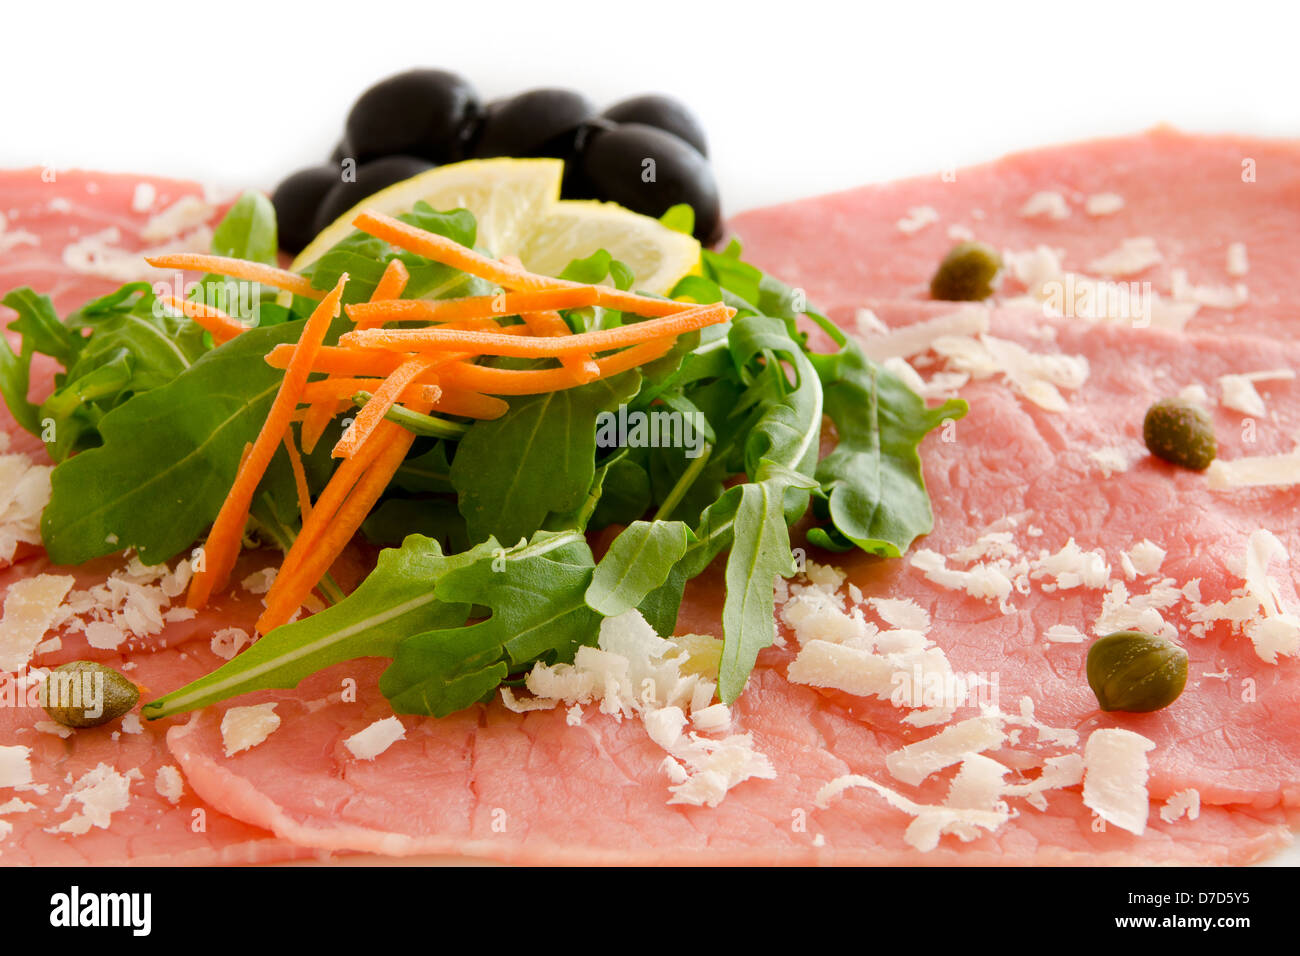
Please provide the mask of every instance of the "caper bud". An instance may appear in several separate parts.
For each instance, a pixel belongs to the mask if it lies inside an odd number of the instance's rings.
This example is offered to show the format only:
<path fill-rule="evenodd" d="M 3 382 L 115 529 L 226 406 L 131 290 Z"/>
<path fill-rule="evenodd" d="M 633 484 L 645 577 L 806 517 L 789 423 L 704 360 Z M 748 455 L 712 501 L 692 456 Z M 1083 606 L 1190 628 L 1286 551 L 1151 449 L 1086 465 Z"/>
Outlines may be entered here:
<path fill-rule="evenodd" d="M 942 261 L 930 283 L 931 297 L 937 300 L 954 301 L 979 301 L 987 298 L 993 294 L 992 282 L 1002 265 L 1001 257 L 994 249 L 983 243 L 967 241 L 954 246 Z"/>
<path fill-rule="evenodd" d="M 1206 411 L 1197 404 L 1178 398 L 1166 398 L 1153 403 L 1146 413 L 1143 426 L 1144 441 L 1149 451 L 1157 457 L 1176 465 L 1202 472 L 1213 462 L 1217 453 L 1217 444 L 1212 421 Z"/>
<path fill-rule="evenodd" d="M 1166 707 L 1179 697 L 1186 683 L 1188 655 L 1182 647 L 1168 639 L 1137 631 L 1121 631 L 1100 638 L 1089 648 L 1086 665 L 1087 679 L 1103 711 L 1151 712 Z"/>
<path fill-rule="evenodd" d="M 75 661 L 54 668 L 45 681 L 42 701 L 45 710 L 53 720 L 65 726 L 77 728 L 99 726 L 126 714 L 134 707 L 140 696 L 139 688 L 117 671 L 104 665 L 88 661 Z"/>

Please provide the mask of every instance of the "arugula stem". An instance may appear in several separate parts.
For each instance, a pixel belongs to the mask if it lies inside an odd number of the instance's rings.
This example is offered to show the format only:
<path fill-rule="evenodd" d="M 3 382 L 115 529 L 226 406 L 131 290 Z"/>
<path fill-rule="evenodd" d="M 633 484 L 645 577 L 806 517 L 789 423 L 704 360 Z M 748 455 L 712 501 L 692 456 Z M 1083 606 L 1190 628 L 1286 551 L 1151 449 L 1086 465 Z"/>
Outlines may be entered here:
<path fill-rule="evenodd" d="M 713 446 L 706 443 L 703 447 L 702 453 L 688 466 L 673 487 L 655 514 L 655 520 L 667 520 L 708 463 L 713 451 Z"/>
<path fill-rule="evenodd" d="M 418 435 L 455 439 L 460 437 L 469 429 L 467 425 L 415 412 L 401 405 L 394 404 L 385 412 L 385 418 Z M 352 400 L 359 406 L 364 406 L 372 397 L 371 392 L 359 391 L 352 396 Z"/>

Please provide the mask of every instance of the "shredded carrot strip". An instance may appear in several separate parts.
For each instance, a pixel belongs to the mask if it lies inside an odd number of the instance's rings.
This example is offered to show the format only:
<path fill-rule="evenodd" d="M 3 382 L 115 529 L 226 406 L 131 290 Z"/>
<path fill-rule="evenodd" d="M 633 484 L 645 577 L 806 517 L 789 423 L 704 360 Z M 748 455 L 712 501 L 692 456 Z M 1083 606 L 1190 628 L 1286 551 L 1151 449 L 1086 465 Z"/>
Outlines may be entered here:
<path fill-rule="evenodd" d="M 301 401 L 311 403 L 313 408 L 323 404 L 327 409 L 331 408 L 331 401 L 335 403 L 347 401 L 358 391 L 374 392 L 383 382 L 384 378 L 370 377 L 335 377 L 309 383 L 304 390 Z M 407 402 L 419 400 L 435 401 L 441 392 L 437 385 L 417 384 L 408 385 L 402 389 L 398 401 Z"/>
<path fill-rule="evenodd" d="M 371 302 L 400 299 L 410 278 L 409 271 L 401 260 L 395 258 L 389 262 L 381 279 L 370 297 Z"/>
<path fill-rule="evenodd" d="M 257 622 L 258 632 L 264 634 L 288 621 L 342 552 L 382 494 L 405 458 L 416 435 L 385 420 L 355 457 L 344 460 L 314 508 L 311 527 L 304 525 L 266 598 L 267 608 Z M 314 520 L 324 514 L 330 490 L 329 514 L 321 520 Z M 425 404 L 414 407 L 421 413 L 428 412 L 429 406 Z"/>
<path fill-rule="evenodd" d="M 402 391 L 424 372 L 436 361 L 436 357 L 426 355 L 411 357 L 389 375 L 362 408 L 335 446 L 332 452 L 333 457 L 351 457 L 384 419 L 385 412 L 400 398 Z"/>
<path fill-rule="evenodd" d="M 374 296 L 370 302 L 347 305 L 346 310 L 358 327 L 369 326 L 388 321 L 408 321 L 445 322 L 467 319 L 501 317 L 531 312 L 575 309 L 595 305 L 599 294 L 593 285 L 438 300 L 402 300 L 392 296 L 385 302 Z"/>
<path fill-rule="evenodd" d="M 300 454 L 294 439 L 292 427 L 286 427 L 283 440 L 289 459 L 299 501 L 301 521 L 306 522 L 310 515 L 312 507 L 304 465 Z"/>
<path fill-rule="evenodd" d="M 567 369 L 513 370 L 473 364 L 458 364 L 443 367 L 439 379 L 445 395 L 454 390 L 468 389 L 492 395 L 525 395 L 564 390 L 582 384 L 575 381 Z M 675 339 L 667 338 L 640 344 L 598 360 L 599 378 L 606 378 L 658 359 L 671 349 Z"/>
<path fill-rule="evenodd" d="M 195 609 L 204 606 L 214 590 L 224 587 L 235 562 L 254 493 L 278 445 L 282 440 L 310 371 L 316 350 L 320 348 L 331 322 L 339 313 L 340 301 L 347 278 L 346 273 L 315 309 L 303 328 L 294 357 L 286 371 L 267 418 L 252 447 L 237 473 L 235 481 L 216 518 L 204 547 L 204 570 L 195 573 L 187 597 L 188 606 Z"/>
<path fill-rule="evenodd" d="M 432 410 L 447 414 L 470 418 L 488 420 L 498 418 L 509 410 L 508 403 L 498 398 L 470 390 L 443 391 L 432 403 Z"/>
<path fill-rule="evenodd" d="M 679 314 L 619 327 L 562 337 L 510 336 L 493 333 L 445 329 L 375 329 L 348 333 L 340 339 L 341 345 L 365 348 L 385 348 L 409 352 L 454 349 L 496 355 L 522 357 L 558 357 L 566 354 L 603 352 L 649 340 L 678 335 L 729 320 L 736 310 L 720 304 L 697 306 Z"/>
<path fill-rule="evenodd" d="M 448 239 L 380 214 L 364 211 L 353 220 L 353 225 L 362 231 L 402 248 L 495 283 L 507 289 L 525 291 L 566 288 L 595 288 L 597 292 L 597 305 L 650 317 L 672 315 L 690 308 L 689 304 L 654 298 L 601 286 L 592 286 L 535 274 L 491 259 Z"/>
<path fill-rule="evenodd" d="M 550 310 L 526 311 L 521 316 L 533 335 L 542 336 L 548 335 L 561 336 L 571 335 L 572 331 L 553 305 Z M 576 379 L 583 383 L 593 381 L 599 374 L 599 369 L 591 355 L 584 353 L 562 356 L 560 360 L 563 367 L 570 371 Z M 513 267 L 523 268 L 522 261 L 515 256 L 502 257 L 503 262 Z"/>
<path fill-rule="evenodd" d="M 313 372 L 355 376 L 371 376 L 386 377 L 400 365 L 403 359 L 400 353 L 384 349 L 364 349 L 336 346 L 324 346 L 319 350 L 312 368 Z M 282 344 L 274 347 L 266 356 L 266 363 L 274 368 L 285 369 L 293 357 L 293 345 Z M 529 330 L 523 324 L 501 328 L 497 334 L 514 336 L 526 334 Z M 445 361 L 455 361 L 475 357 L 476 353 L 447 353 L 442 356 Z"/>
<path fill-rule="evenodd" d="M 314 402 L 305 415 L 302 433 L 302 440 L 305 451 L 310 455 L 332 419 L 349 404 L 338 400 L 350 398 L 350 393 L 334 395 L 335 401 L 319 400 L 304 395 L 304 401 Z M 371 300 L 399 298 L 409 280 L 409 272 L 400 260 L 394 258 L 389 264 L 371 296 Z"/>
<path fill-rule="evenodd" d="M 245 331 L 246 327 L 222 311 L 198 302 L 182 300 L 172 296 L 163 296 L 161 301 L 192 320 L 212 335 L 215 343 L 220 346 Z"/>
<path fill-rule="evenodd" d="M 258 282 L 311 299 L 318 300 L 323 299 L 324 293 L 313 288 L 309 279 L 288 271 L 262 264 L 234 258 L 197 254 L 177 253 L 145 258 L 149 264 L 158 268 L 169 268 L 214 273 L 240 279 Z"/>

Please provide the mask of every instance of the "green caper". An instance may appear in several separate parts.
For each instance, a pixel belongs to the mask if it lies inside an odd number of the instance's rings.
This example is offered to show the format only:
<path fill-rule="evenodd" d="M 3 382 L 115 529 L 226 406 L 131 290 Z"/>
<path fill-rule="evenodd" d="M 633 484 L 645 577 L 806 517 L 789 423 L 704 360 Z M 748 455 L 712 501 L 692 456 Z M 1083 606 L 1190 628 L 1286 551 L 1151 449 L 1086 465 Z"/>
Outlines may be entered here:
<path fill-rule="evenodd" d="M 44 687 L 43 707 L 53 720 L 65 726 L 77 728 L 99 726 L 126 714 L 134 707 L 140 696 L 139 688 L 117 671 L 104 665 L 88 661 L 75 661 L 54 668 L 46 679 Z"/>
<path fill-rule="evenodd" d="M 985 244 L 968 240 L 953 247 L 942 261 L 931 281 L 930 288 L 932 299 L 949 301 L 979 301 L 987 298 L 993 294 L 992 282 L 1003 264 L 997 251 Z"/>
<path fill-rule="evenodd" d="M 1206 470 L 1217 456 L 1217 444 L 1212 420 L 1206 411 L 1197 404 L 1178 398 L 1166 398 L 1151 404 L 1144 418 L 1143 435 L 1146 446 L 1153 455 L 1176 465 L 1198 471 Z"/>
<path fill-rule="evenodd" d="M 1168 639 L 1137 631 L 1120 631 L 1100 638 L 1089 648 L 1086 665 L 1087 679 L 1103 711 L 1151 712 L 1166 707 L 1179 697 L 1186 683 L 1188 655 L 1182 647 Z"/>

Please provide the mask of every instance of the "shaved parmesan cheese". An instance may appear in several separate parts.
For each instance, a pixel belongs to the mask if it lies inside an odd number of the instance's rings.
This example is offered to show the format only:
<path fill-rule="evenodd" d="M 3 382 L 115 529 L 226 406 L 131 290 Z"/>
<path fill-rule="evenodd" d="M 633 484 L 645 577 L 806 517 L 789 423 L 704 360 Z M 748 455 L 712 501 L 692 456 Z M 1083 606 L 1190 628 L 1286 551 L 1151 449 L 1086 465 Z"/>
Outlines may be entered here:
<path fill-rule="evenodd" d="M 130 799 L 130 776 L 117 771 L 107 763 L 101 763 L 79 778 L 59 809 L 64 809 L 72 799 L 82 804 L 82 810 L 57 826 L 56 831 L 80 835 L 88 832 L 91 826 L 107 830 L 110 824 L 112 814 L 126 809 Z"/>
<path fill-rule="evenodd" d="M 0 456 L 0 559 L 8 560 L 13 558 L 18 545 L 22 543 L 37 544 L 41 542 L 39 523 L 42 512 L 50 497 L 50 467 L 33 464 L 26 455 L 15 454 Z"/>
<path fill-rule="evenodd" d="M 211 246 L 213 230 L 204 223 L 184 235 L 157 246 L 135 252 L 120 248 L 121 232 L 115 225 L 64 246 L 62 260 L 65 267 L 77 273 L 102 277 L 122 282 L 151 281 L 157 277 L 156 271 L 145 262 L 146 257 L 175 253 L 207 253 Z M 165 231 L 161 223 L 158 231 Z"/>
<path fill-rule="evenodd" d="M 1077 628 L 1070 625 L 1056 624 L 1048 628 L 1044 635 L 1045 639 L 1050 643 L 1063 643 L 1076 644 L 1085 642 L 1086 635 Z"/>
<path fill-rule="evenodd" d="M 214 216 L 215 209 L 201 198 L 194 196 L 184 196 L 167 208 L 149 219 L 141 231 L 141 238 L 147 243 L 155 243 L 173 239 L 182 234 L 205 224 Z"/>
<path fill-rule="evenodd" d="M 1246 487 L 1274 486 L 1279 487 L 1300 485 L 1300 447 L 1291 452 L 1277 455 L 1248 457 L 1227 461 L 1215 458 L 1206 472 L 1208 488 L 1215 491 L 1223 491 Z"/>
<path fill-rule="evenodd" d="M 1010 818 L 1006 810 L 967 809 L 919 804 L 863 775 L 842 775 L 822 787 L 815 796 L 815 805 L 823 809 L 829 806 L 831 801 L 849 789 L 864 788 L 874 791 L 891 805 L 915 818 L 905 831 L 904 841 L 921 852 L 928 852 L 935 849 L 943 832 L 969 833 L 965 828 L 976 827 L 991 831 L 997 830 Z"/>
<path fill-rule="evenodd" d="M 1110 478 L 1113 474 L 1126 472 L 1130 466 L 1130 457 L 1123 448 L 1115 447 L 1092 450 L 1088 454 L 1089 459 L 1098 465 L 1104 478 Z"/>
<path fill-rule="evenodd" d="M 226 711 L 221 722 L 221 731 L 225 753 L 227 757 L 251 748 L 265 741 L 280 725 L 280 717 L 274 713 L 275 703 L 265 703 L 257 705 L 233 707 Z"/>
<path fill-rule="evenodd" d="M 1187 789 L 1171 794 L 1160 811 L 1160 818 L 1167 823 L 1173 823 L 1185 816 L 1190 821 L 1194 821 L 1199 818 L 1200 810 L 1200 795 L 1197 789 Z"/>
<path fill-rule="evenodd" d="M 1107 192 L 1088 196 L 1085 203 L 1085 210 L 1090 216 L 1099 217 L 1112 215 L 1120 211 L 1125 206 L 1125 200 L 1119 194 Z"/>
<path fill-rule="evenodd" d="M 1178 397 L 1184 400 L 1203 406 L 1207 406 L 1209 401 L 1208 393 L 1204 386 L 1199 384 L 1192 384 L 1185 387 L 1178 393 Z"/>
<path fill-rule="evenodd" d="M 405 738 L 405 729 L 399 717 L 393 716 L 376 721 L 360 731 L 345 739 L 344 746 L 357 758 L 363 760 L 372 760 L 384 752 L 395 743 Z"/>
<path fill-rule="evenodd" d="M 1249 271 L 1249 264 L 1246 245 L 1236 241 L 1227 247 L 1225 270 L 1231 277 L 1244 277 Z"/>
<path fill-rule="evenodd" d="M 1005 739 L 1000 720 L 989 717 L 978 717 L 959 722 L 924 740 L 906 746 L 888 755 L 885 763 L 892 775 L 903 782 L 916 785 L 933 773 L 981 752 L 999 747 Z"/>
<path fill-rule="evenodd" d="M 1092 261 L 1089 265 L 1090 270 L 1106 275 L 1121 276 L 1135 275 L 1145 271 L 1161 261 L 1163 257 L 1157 248 L 1154 239 L 1147 237 L 1138 237 L 1123 239 L 1119 248 Z"/>
<path fill-rule="evenodd" d="M 1085 761 L 1083 756 L 1075 753 L 1046 758 L 1039 777 L 1026 783 L 1010 784 L 1004 787 L 1003 795 L 1022 797 L 1033 806 L 1040 810 L 1046 809 L 1045 792 L 1052 789 L 1059 789 L 1075 786 L 1083 781 Z"/>
<path fill-rule="evenodd" d="M 1248 291 L 1245 285 L 1239 283 L 1233 286 L 1224 286 L 1196 285 L 1191 283 L 1185 269 L 1173 269 L 1170 274 L 1171 296 L 1177 301 L 1212 308 L 1230 310 L 1238 308 L 1248 300 Z"/>
<path fill-rule="evenodd" d="M 911 235 L 940 220 L 939 212 L 930 206 L 918 206 L 909 208 L 906 217 L 897 220 L 897 229 L 905 234 Z"/>
<path fill-rule="evenodd" d="M 71 575 L 41 574 L 14 582 L 5 596 L 3 616 L 0 620 L 0 672 L 18 672 L 27 666 L 36 647 L 59 618 L 61 604 L 76 581 Z"/>
<path fill-rule="evenodd" d="M 977 338 L 966 336 L 945 336 L 932 343 L 933 350 L 953 368 L 978 380 L 1000 375 L 1030 401 L 1049 411 L 1065 412 L 1067 405 L 1057 388 L 1073 390 L 1081 387 L 1088 378 L 1089 364 L 1084 356 L 1032 353 L 1018 343 L 982 334 Z"/>
<path fill-rule="evenodd" d="M 132 211 L 141 214 L 150 210 L 156 199 L 156 189 L 153 184 L 146 182 L 137 183 L 134 191 L 131 205 Z"/>
<path fill-rule="evenodd" d="M 30 763 L 31 749 L 22 745 L 12 746 L 0 745 L 0 787 L 7 788 L 26 785 L 32 783 L 32 777 Z"/>
<path fill-rule="evenodd" d="M 159 768 L 155 777 L 155 791 L 173 804 L 178 803 L 184 791 L 183 778 L 176 766 L 166 765 Z"/>
<path fill-rule="evenodd" d="M 1156 747 L 1152 741 L 1134 732 L 1122 729 L 1110 728 L 1093 731 L 1085 745 L 1083 803 L 1104 820 L 1139 836 L 1145 831 L 1149 808 L 1147 788 L 1148 770 L 1147 753 Z"/>
<path fill-rule="evenodd" d="M 775 771 L 767 757 L 754 749 L 752 735 L 745 733 L 714 740 L 691 735 L 689 745 L 675 747 L 673 755 L 687 766 L 688 778 L 669 787 L 673 795 L 668 803 L 717 807 L 732 787 L 750 778 L 771 779 L 776 776 Z"/>
<path fill-rule="evenodd" d="M 1221 390 L 1221 404 L 1225 407 L 1251 416 L 1262 416 L 1267 412 L 1264 403 L 1255 386 L 1255 382 L 1294 380 L 1297 375 L 1290 368 L 1242 374 L 1231 374 L 1218 377 Z"/>
<path fill-rule="evenodd" d="M 1101 551 L 1084 552 L 1071 537 L 1058 553 L 1043 556 L 1033 563 L 1032 579 L 1041 579 L 1048 576 L 1055 579 L 1055 585 L 1043 585 L 1043 590 L 1047 591 L 1056 589 L 1067 590 L 1082 586 L 1091 589 L 1104 588 L 1110 577 L 1110 568 Z"/>
<path fill-rule="evenodd" d="M 1130 548 L 1126 553 L 1136 573 L 1144 576 L 1154 574 L 1160 569 L 1167 552 L 1149 540 L 1146 539 Z"/>
<path fill-rule="evenodd" d="M 990 325 L 989 310 L 982 306 L 970 304 L 934 318 L 893 329 L 885 328 L 883 332 L 860 337 L 860 343 L 866 355 L 876 361 L 881 362 L 891 358 L 909 358 L 928 352 L 937 340 L 951 336 L 973 336 L 988 332 Z"/>
<path fill-rule="evenodd" d="M 896 628 L 926 632 L 931 625 L 930 612 L 909 598 L 894 599 L 873 597 L 868 599 L 868 603 L 884 622 Z"/>
<path fill-rule="evenodd" d="M 239 628 L 232 627 L 217 631 L 213 636 L 210 643 L 210 647 L 214 654 L 226 660 L 232 660 L 243 648 L 251 643 L 251 637 L 247 632 Z"/>
<path fill-rule="evenodd" d="M 996 600 L 1004 610 L 1013 587 L 1012 579 L 1001 569 L 992 565 L 978 564 L 967 570 L 948 569 L 945 557 L 929 549 L 920 549 L 910 558 L 910 564 L 923 572 L 926 578 L 940 586 L 955 590 L 962 590 L 973 597 L 986 600 Z"/>
<path fill-rule="evenodd" d="M 726 704 L 717 703 L 694 713 L 692 717 L 692 723 L 697 730 L 706 733 L 714 733 L 728 728 L 732 722 L 732 715 L 730 709 Z"/>
<path fill-rule="evenodd" d="M 1020 215 L 1026 218 L 1033 218 L 1044 217 L 1059 221 L 1068 218 L 1070 214 L 1069 206 L 1065 198 L 1061 193 L 1053 191 L 1041 191 L 1032 195 L 1021 208 Z"/>
<path fill-rule="evenodd" d="M 951 224 L 947 230 L 947 234 L 950 239 L 960 242 L 974 240 L 975 234 L 970 228 L 960 224 Z"/>

